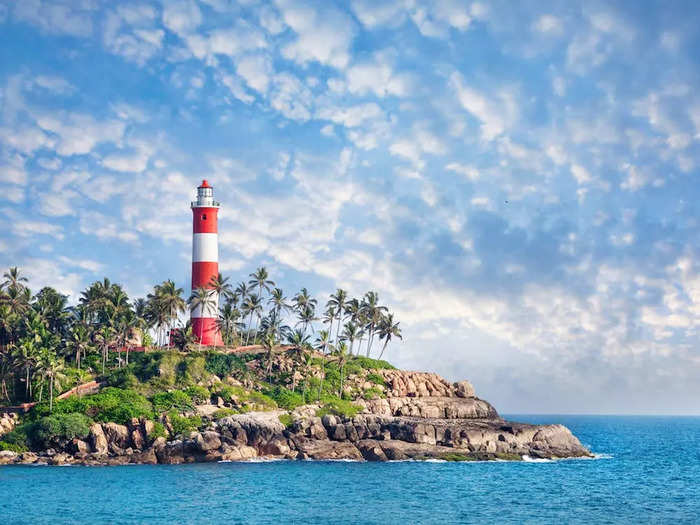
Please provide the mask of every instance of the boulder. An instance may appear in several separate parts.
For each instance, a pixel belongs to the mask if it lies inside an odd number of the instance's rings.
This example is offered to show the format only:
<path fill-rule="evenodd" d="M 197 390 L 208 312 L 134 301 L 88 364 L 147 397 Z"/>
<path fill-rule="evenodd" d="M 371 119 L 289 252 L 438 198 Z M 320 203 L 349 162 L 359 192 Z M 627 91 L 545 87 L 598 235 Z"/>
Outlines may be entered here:
<path fill-rule="evenodd" d="M 380 445 L 376 440 L 362 440 L 357 443 L 357 447 L 366 461 L 387 461 L 387 457 Z"/>
<path fill-rule="evenodd" d="M 4 465 L 14 463 L 19 460 L 19 456 L 17 453 L 10 451 L 0 451 L 0 465 Z"/>
<path fill-rule="evenodd" d="M 71 453 L 76 454 L 86 454 L 90 452 L 90 447 L 85 441 L 75 438 L 71 440 L 67 448 Z"/>
<path fill-rule="evenodd" d="M 138 450 L 143 450 L 146 444 L 146 442 L 140 426 L 137 426 L 131 433 L 131 443 L 133 447 Z"/>
<path fill-rule="evenodd" d="M 280 456 L 285 456 L 291 452 L 291 449 L 286 439 L 279 437 L 275 438 L 266 444 L 261 450 L 263 455 Z"/>
<path fill-rule="evenodd" d="M 107 454 L 108 450 L 108 442 L 101 425 L 95 422 L 90 428 L 89 438 L 91 447 L 93 452 L 97 454 Z"/>
<path fill-rule="evenodd" d="M 454 392 L 457 397 L 466 398 L 475 397 L 474 389 L 470 382 L 466 380 L 461 381 L 453 383 L 454 388 Z"/>
<path fill-rule="evenodd" d="M 220 436 L 218 433 L 211 431 L 205 431 L 204 433 L 196 435 L 195 440 L 198 451 L 206 453 L 213 450 L 218 449 L 221 445 L 221 441 Z"/>
<path fill-rule="evenodd" d="M 258 455 L 257 449 L 246 445 L 241 445 L 243 446 L 233 447 L 222 455 L 222 460 L 231 461 L 242 461 L 254 458 Z"/>
<path fill-rule="evenodd" d="M 320 460 L 331 459 L 340 459 L 363 460 L 363 457 L 358 448 L 351 443 L 344 441 L 320 440 L 314 440 L 303 437 L 299 437 L 293 439 L 295 447 L 300 453 L 300 458 L 305 459 L 307 458 Z"/>
<path fill-rule="evenodd" d="M 102 425 L 107 442 L 117 448 L 125 449 L 125 448 L 129 447 L 130 441 L 130 433 L 127 426 L 111 422 Z"/>

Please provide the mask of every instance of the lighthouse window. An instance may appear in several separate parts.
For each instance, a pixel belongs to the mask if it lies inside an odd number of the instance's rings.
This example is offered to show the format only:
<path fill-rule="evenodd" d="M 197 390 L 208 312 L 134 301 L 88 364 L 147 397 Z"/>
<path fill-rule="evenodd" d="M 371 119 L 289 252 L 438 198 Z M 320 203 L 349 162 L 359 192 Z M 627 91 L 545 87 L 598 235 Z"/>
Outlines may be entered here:
<path fill-rule="evenodd" d="M 203 221 L 207 220 L 207 218 L 206 214 L 202 214 L 202 220 L 205 220 Z"/>

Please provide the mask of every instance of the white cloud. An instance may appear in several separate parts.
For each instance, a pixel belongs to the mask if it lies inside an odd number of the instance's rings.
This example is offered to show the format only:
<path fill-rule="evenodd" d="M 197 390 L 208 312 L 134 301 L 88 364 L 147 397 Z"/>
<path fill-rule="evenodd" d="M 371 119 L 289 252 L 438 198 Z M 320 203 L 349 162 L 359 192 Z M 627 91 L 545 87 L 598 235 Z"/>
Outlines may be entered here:
<path fill-rule="evenodd" d="M 57 136 L 56 151 L 61 155 L 65 156 L 88 153 L 98 144 L 105 142 L 117 142 L 121 140 L 125 129 L 125 123 L 114 120 L 98 121 L 88 115 L 73 113 L 65 113 L 51 114 L 47 113 L 37 119 L 37 123 L 43 130 L 51 132 Z"/>
<path fill-rule="evenodd" d="M 461 74 L 454 72 L 450 78 L 450 85 L 455 91 L 461 105 L 470 113 L 481 122 L 481 135 L 486 140 L 492 140 L 507 131 L 517 118 L 518 112 L 518 106 L 514 95 L 511 91 L 503 89 L 495 93 L 495 97 L 481 92 L 466 84 Z"/>
<path fill-rule="evenodd" d="M 380 97 L 392 95 L 402 97 L 410 94 L 412 80 L 408 74 L 395 72 L 390 60 L 386 53 L 376 53 L 371 61 L 356 64 L 348 68 L 346 74 L 347 88 L 351 93 L 361 95 L 372 93 Z M 341 91 L 345 87 L 337 83 L 332 85 L 329 79 L 329 87 Z"/>
<path fill-rule="evenodd" d="M 171 31 L 181 36 L 185 36 L 195 30 L 202 22 L 202 16 L 196 2 L 192 0 L 173 0 L 166 3 L 163 9 L 162 19 L 163 25 Z"/>
<path fill-rule="evenodd" d="M 475 167 L 458 163 L 450 163 L 444 168 L 448 171 L 460 174 L 470 180 L 477 180 L 479 177 L 479 171 Z"/>
<path fill-rule="evenodd" d="M 545 14 L 540 16 L 533 25 L 533 28 L 537 31 L 541 33 L 549 34 L 554 35 L 558 35 L 562 34 L 564 29 L 562 21 L 557 17 L 549 14 Z"/>
<path fill-rule="evenodd" d="M 367 120 L 371 120 L 379 117 L 383 115 L 381 108 L 374 102 L 347 107 L 325 107 L 320 109 L 317 114 L 317 118 L 328 120 L 346 127 L 355 127 L 361 125 Z"/>
<path fill-rule="evenodd" d="M 273 73 L 273 69 L 269 57 L 262 55 L 246 55 L 238 60 L 236 64 L 236 71 L 240 77 L 244 79 L 249 87 L 262 94 L 267 92 L 271 77 Z"/>
<path fill-rule="evenodd" d="M 55 34 L 66 34 L 79 37 L 85 37 L 90 35 L 93 29 L 92 12 L 98 7 L 92 2 L 65 0 L 53 0 L 49 1 L 35 0 L 23 0 L 14 4 L 14 16 L 18 19 L 36 25 L 44 31 Z"/>
<path fill-rule="evenodd" d="M 354 22 L 346 15 L 327 4 L 317 8 L 308 3 L 296 2 L 289 0 L 276 0 L 285 23 L 297 34 L 297 39 L 283 47 L 282 54 L 287 58 L 295 61 L 303 65 L 311 61 L 341 69 L 345 68 L 350 59 L 349 48 L 355 34 Z"/>
<path fill-rule="evenodd" d="M 293 120 L 304 121 L 309 120 L 311 116 L 312 96 L 310 91 L 298 78 L 291 74 L 287 73 L 278 73 L 273 79 L 272 88 L 269 97 L 270 105 L 286 117 Z"/>

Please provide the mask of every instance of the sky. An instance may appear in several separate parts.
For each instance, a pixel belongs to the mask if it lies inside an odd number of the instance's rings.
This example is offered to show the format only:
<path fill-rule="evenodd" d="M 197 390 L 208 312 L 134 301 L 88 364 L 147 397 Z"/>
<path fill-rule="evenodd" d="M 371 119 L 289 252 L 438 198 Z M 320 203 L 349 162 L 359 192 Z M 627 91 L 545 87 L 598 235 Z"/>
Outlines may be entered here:
<path fill-rule="evenodd" d="M 186 0 L 102 2 L 98 0 L 0 0 L 0 267 L 21 266 L 34 290 L 50 284 L 74 300 L 89 283 L 107 276 L 137 298 L 168 277 L 188 290 L 191 252 L 191 201 L 202 178 L 209 179 L 220 202 L 220 271 L 237 283 L 262 264 L 290 297 L 304 285 L 323 300 L 339 286 L 356 296 L 375 289 L 401 323 L 405 341 L 390 344 L 386 357 L 399 367 L 437 372 L 452 380 L 470 379 L 479 394 L 505 413 L 700 413 L 700 292 L 698 174 L 700 170 L 700 7 L 697 2 L 493 1 L 442 0 L 270 1 Z"/>

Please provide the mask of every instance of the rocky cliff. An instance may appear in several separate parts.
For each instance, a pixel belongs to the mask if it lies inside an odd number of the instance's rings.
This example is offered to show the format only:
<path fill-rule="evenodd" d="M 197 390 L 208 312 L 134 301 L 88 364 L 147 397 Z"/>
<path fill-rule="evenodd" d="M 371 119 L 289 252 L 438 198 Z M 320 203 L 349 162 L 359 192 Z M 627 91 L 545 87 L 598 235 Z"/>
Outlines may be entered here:
<path fill-rule="evenodd" d="M 343 459 L 377 461 L 412 459 L 480 460 L 499 459 L 519 460 L 526 456 L 538 458 L 588 457 L 591 453 L 562 425 L 534 425 L 504 421 L 489 403 L 477 397 L 468 381 L 451 383 L 434 374 L 383 369 L 384 385 L 381 398 L 356 401 L 362 410 L 352 418 L 329 414 L 317 417 L 318 406 L 304 405 L 289 413 L 281 411 L 253 412 L 232 415 L 209 423 L 200 431 L 168 441 L 162 437 L 151 440 L 152 422 L 136 418 L 128 425 L 94 424 L 87 439 L 75 439 L 39 453 L 29 452 L 18 455 L 8 451 L 0 452 L 0 463 L 27 463 L 44 462 L 50 464 L 80 463 L 87 464 L 161 463 L 167 464 L 249 459 L 259 457 L 295 459 Z"/>

